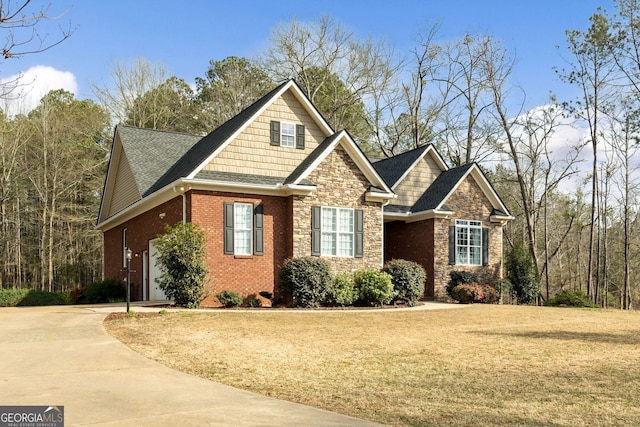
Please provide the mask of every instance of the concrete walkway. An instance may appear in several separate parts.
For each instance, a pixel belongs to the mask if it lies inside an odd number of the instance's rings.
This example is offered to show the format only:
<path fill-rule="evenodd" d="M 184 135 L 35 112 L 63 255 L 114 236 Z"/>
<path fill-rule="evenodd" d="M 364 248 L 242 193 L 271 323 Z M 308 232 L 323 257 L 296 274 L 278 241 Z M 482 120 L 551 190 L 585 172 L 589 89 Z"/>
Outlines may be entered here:
<path fill-rule="evenodd" d="M 219 384 L 173 370 L 137 354 L 106 333 L 101 324 L 108 312 L 125 310 L 120 304 L 99 306 L 65 306 L 14 308 L 0 308 L 0 405 L 64 405 L 65 425 L 132 426 L 368 426 L 376 424 L 297 404 L 270 398 Z M 133 309 L 137 311 L 159 311 L 135 305 Z"/>

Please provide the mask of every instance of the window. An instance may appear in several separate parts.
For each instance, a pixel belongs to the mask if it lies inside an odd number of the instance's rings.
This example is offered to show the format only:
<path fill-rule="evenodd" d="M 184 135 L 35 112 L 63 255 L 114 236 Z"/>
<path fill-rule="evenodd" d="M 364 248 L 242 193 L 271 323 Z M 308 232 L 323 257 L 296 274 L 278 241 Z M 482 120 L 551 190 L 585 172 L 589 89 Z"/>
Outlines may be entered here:
<path fill-rule="evenodd" d="M 321 228 L 321 254 L 325 256 L 330 256 L 349 257 L 353 256 L 354 230 L 354 218 L 353 209 L 322 207 Z"/>
<path fill-rule="evenodd" d="M 289 147 L 299 149 L 305 149 L 305 126 L 300 124 L 296 124 L 288 122 L 272 121 L 270 123 L 270 144 L 273 146 Z"/>
<path fill-rule="evenodd" d="M 291 123 L 281 122 L 280 131 L 281 129 L 280 145 L 286 147 L 295 147 L 295 125 Z"/>
<path fill-rule="evenodd" d="M 263 255 L 264 248 L 263 239 L 263 205 L 254 205 L 250 203 L 234 202 L 225 202 L 224 207 L 224 253 L 243 256 L 256 255 Z"/>
<path fill-rule="evenodd" d="M 241 255 L 252 255 L 252 227 L 253 205 L 244 203 L 234 203 L 234 254 Z"/>
<path fill-rule="evenodd" d="M 463 265 L 473 265 L 478 266 L 483 264 L 482 224 L 480 221 L 462 220 L 456 220 L 455 233 L 455 263 Z"/>
<path fill-rule="evenodd" d="M 325 207 L 314 206 L 312 209 L 312 255 L 319 256 L 354 257 L 358 258 L 363 256 L 363 211 L 361 210 L 347 208 Z"/>

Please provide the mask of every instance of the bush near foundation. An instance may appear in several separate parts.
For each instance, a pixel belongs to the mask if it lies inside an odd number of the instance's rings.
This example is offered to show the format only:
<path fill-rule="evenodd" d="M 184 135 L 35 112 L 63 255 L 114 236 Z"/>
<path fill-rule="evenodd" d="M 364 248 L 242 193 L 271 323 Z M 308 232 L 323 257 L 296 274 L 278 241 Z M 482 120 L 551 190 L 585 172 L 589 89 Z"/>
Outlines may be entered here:
<path fill-rule="evenodd" d="M 389 304 L 395 296 L 392 282 L 392 278 L 390 274 L 373 269 L 358 270 L 354 275 L 354 283 L 358 293 L 358 303 L 370 306 L 379 306 Z"/>
<path fill-rule="evenodd" d="M 454 299 L 452 295 L 452 292 L 455 287 L 459 285 L 466 285 L 479 282 L 479 278 L 477 274 L 471 272 L 459 270 L 455 270 L 450 272 L 450 279 L 446 286 L 446 291 L 449 296 Z"/>
<path fill-rule="evenodd" d="M 469 284 L 462 284 L 454 287 L 451 293 L 452 298 L 460 303 L 466 304 L 477 303 L 496 303 L 498 300 L 498 294 L 495 288 L 487 284 L 480 284 L 473 282 Z"/>
<path fill-rule="evenodd" d="M 410 306 L 414 306 L 419 299 L 424 295 L 426 274 L 424 268 L 420 265 L 411 261 L 397 259 L 388 262 L 383 266 L 383 271 L 391 275 L 394 291 L 396 295 L 394 301 L 404 303 Z"/>
<path fill-rule="evenodd" d="M 303 307 L 316 307 L 325 302 L 331 281 L 330 264 L 325 260 L 318 257 L 302 257 L 300 258 L 292 258 L 285 261 L 280 273 L 280 288 L 283 294 L 292 301 L 294 306 Z"/>
<path fill-rule="evenodd" d="M 204 286 L 208 279 L 208 269 L 205 259 L 206 254 L 205 243 L 205 234 L 195 223 L 179 223 L 172 227 L 167 226 L 164 234 L 158 237 L 156 244 L 158 255 L 156 262 L 162 273 L 160 278 L 155 280 L 168 298 L 174 300 L 177 305 L 189 308 L 197 308 L 205 297 Z"/>
<path fill-rule="evenodd" d="M 330 284 L 325 302 L 328 306 L 349 306 L 353 304 L 358 297 L 358 295 L 353 281 L 349 274 L 341 273 L 334 277 Z"/>
<path fill-rule="evenodd" d="M 227 290 L 224 290 L 216 294 L 216 296 L 219 301 L 225 308 L 229 308 L 239 306 L 243 300 L 240 294 L 236 292 Z"/>

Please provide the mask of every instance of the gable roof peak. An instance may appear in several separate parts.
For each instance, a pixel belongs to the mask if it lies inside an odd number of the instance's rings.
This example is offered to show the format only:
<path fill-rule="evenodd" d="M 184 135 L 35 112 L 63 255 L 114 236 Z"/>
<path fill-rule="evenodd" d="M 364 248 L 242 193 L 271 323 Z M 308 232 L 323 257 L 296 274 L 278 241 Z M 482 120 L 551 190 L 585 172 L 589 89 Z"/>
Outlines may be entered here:
<path fill-rule="evenodd" d="M 382 176 L 385 181 L 392 189 L 396 187 L 418 163 L 422 159 L 430 152 L 432 157 L 436 162 L 438 166 L 442 171 L 446 171 L 448 167 L 438 152 L 433 144 L 429 143 L 389 158 L 376 161 L 373 165 L 377 172 Z"/>

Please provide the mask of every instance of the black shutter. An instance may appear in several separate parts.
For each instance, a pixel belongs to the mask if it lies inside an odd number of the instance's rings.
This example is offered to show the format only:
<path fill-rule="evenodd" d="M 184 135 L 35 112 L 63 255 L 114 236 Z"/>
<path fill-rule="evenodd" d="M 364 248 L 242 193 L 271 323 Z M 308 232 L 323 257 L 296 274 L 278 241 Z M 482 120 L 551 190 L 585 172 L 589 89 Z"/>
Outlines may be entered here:
<path fill-rule="evenodd" d="M 305 147 L 305 129 L 304 125 L 296 125 L 296 148 L 299 149 L 304 149 Z"/>
<path fill-rule="evenodd" d="M 270 124 L 270 144 L 275 146 L 279 146 L 280 144 L 280 122 L 276 121 L 271 121 Z"/>
<path fill-rule="evenodd" d="M 264 253 L 263 213 L 263 205 L 261 204 L 254 207 L 254 249 L 253 251 L 254 255 L 263 255 Z"/>
<path fill-rule="evenodd" d="M 234 207 L 233 203 L 225 202 L 224 205 L 224 254 L 234 254 Z"/>
<path fill-rule="evenodd" d="M 489 263 L 488 258 L 489 260 L 489 229 L 487 228 L 482 228 L 482 265 L 486 267 Z"/>
<path fill-rule="evenodd" d="M 359 258 L 363 258 L 363 248 L 364 226 L 364 214 L 363 210 L 356 209 L 354 212 L 354 234 L 355 244 L 354 253 L 354 257 Z"/>
<path fill-rule="evenodd" d="M 455 265 L 456 261 L 455 256 L 455 231 L 456 227 L 454 226 L 450 226 L 449 229 L 449 265 Z"/>
<path fill-rule="evenodd" d="M 311 225 L 311 256 L 321 256 L 321 206 L 312 206 Z"/>

